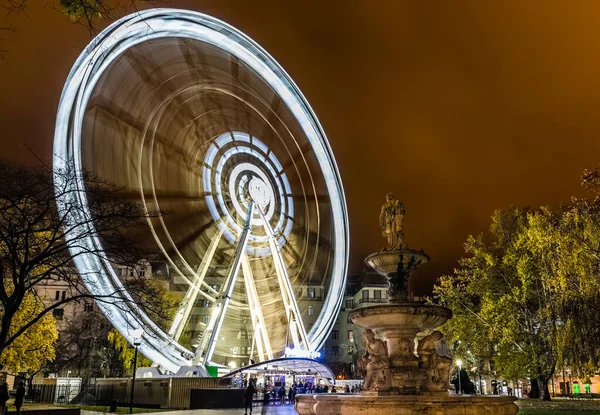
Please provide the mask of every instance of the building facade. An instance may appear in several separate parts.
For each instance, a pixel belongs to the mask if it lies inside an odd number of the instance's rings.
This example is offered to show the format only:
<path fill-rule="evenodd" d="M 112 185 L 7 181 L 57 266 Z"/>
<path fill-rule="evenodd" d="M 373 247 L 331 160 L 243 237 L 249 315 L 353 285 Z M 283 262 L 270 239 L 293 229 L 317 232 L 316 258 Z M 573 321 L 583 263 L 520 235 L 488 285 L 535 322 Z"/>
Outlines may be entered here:
<path fill-rule="evenodd" d="M 348 276 L 346 289 L 338 318 L 321 352 L 321 357 L 332 369 L 338 379 L 347 379 L 355 376 L 357 359 L 365 353 L 362 337 L 362 329 L 352 323 L 348 315 L 354 309 L 388 302 L 387 291 L 387 279 L 373 271 L 363 271 L 359 276 Z"/>

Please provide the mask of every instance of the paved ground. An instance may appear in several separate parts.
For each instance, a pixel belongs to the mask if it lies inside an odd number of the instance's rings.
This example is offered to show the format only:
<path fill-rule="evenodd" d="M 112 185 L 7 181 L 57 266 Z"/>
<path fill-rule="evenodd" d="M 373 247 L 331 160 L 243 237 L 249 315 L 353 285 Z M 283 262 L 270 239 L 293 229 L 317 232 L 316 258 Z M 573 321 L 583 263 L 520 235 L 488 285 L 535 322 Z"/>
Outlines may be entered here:
<path fill-rule="evenodd" d="M 186 410 L 176 411 L 160 412 L 148 413 L 148 415 L 244 415 L 244 408 L 240 409 L 223 409 L 211 410 L 207 409 L 197 410 Z M 252 414 L 257 415 L 297 415 L 292 405 L 286 405 L 284 406 L 269 406 L 267 407 L 257 406 L 253 408 Z M 81 411 L 81 415 L 96 415 L 100 414 L 99 412 Z"/>

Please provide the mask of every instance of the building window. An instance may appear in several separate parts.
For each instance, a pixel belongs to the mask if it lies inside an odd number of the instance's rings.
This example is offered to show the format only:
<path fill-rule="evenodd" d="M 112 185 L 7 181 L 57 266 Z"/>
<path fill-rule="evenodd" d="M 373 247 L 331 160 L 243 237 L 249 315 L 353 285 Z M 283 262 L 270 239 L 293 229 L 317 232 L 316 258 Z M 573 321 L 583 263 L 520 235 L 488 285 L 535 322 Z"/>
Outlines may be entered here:
<path fill-rule="evenodd" d="M 90 303 L 86 302 L 84 305 L 84 311 L 87 312 L 92 312 L 93 310 L 93 303 L 89 302 Z"/>
<path fill-rule="evenodd" d="M 308 297 L 311 298 L 315 298 L 315 288 L 308 288 Z"/>
<path fill-rule="evenodd" d="M 352 355 L 354 350 L 353 349 L 354 346 L 351 345 L 347 347 L 348 353 L 350 355 Z"/>
<path fill-rule="evenodd" d="M 207 308 L 211 307 L 209 306 L 211 305 L 209 300 L 207 299 L 203 299 L 201 303 L 202 307 Z"/>
<path fill-rule="evenodd" d="M 347 323 L 349 324 L 353 324 L 353 323 L 351 319 L 349 314 L 348 313 L 347 319 Z"/>
<path fill-rule="evenodd" d="M 354 300 L 352 299 L 347 299 L 345 303 L 346 304 L 346 308 L 349 309 L 350 309 L 354 308 Z"/>
<path fill-rule="evenodd" d="M 129 275 L 130 277 L 134 277 L 135 275 L 135 271 L 132 267 L 129 271 Z"/>
<path fill-rule="evenodd" d="M 314 309 L 312 305 L 309 305 L 308 308 L 308 315 L 311 316 L 314 314 Z"/>
<path fill-rule="evenodd" d="M 204 323 L 208 323 L 209 321 L 210 316 L 208 315 L 203 315 L 202 318 L 202 322 Z"/>
<path fill-rule="evenodd" d="M 333 330 L 332 333 L 332 340 L 338 340 L 339 338 L 339 331 L 337 330 Z"/>
<path fill-rule="evenodd" d="M 64 309 L 60 308 L 57 308 L 53 310 L 53 315 L 56 320 L 62 320 L 64 315 Z"/>
<path fill-rule="evenodd" d="M 65 300 L 66 296 L 66 291 L 62 291 L 62 296 L 61 296 L 62 298 L 60 299 Z"/>
<path fill-rule="evenodd" d="M 363 290 L 362 294 L 362 298 L 363 300 L 368 301 L 369 299 L 369 291 L 367 290 Z"/>
<path fill-rule="evenodd" d="M 57 300 L 57 302 L 60 298 L 60 291 L 56 291 L 55 294 L 55 300 Z"/>
<path fill-rule="evenodd" d="M 332 346 L 332 354 L 335 356 L 339 355 L 339 346 Z"/>
<path fill-rule="evenodd" d="M 379 290 L 374 290 L 374 299 L 381 299 L 381 291 Z"/>
<path fill-rule="evenodd" d="M 138 272 L 138 276 L 142 278 L 145 276 L 145 271 L 144 269 L 140 269 Z"/>
<path fill-rule="evenodd" d="M 348 330 L 348 340 L 354 341 L 352 340 L 354 340 L 353 331 L 354 330 Z"/>

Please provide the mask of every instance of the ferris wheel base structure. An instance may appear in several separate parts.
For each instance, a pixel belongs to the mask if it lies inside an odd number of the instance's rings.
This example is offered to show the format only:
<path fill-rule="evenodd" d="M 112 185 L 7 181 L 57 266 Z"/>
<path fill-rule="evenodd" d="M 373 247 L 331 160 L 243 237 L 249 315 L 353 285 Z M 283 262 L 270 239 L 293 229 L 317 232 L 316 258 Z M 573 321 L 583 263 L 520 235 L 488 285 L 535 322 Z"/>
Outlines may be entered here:
<path fill-rule="evenodd" d="M 321 125 L 301 91 L 279 64 L 253 40 L 221 20 L 196 12 L 173 9 L 155 9 L 132 13 L 109 26 L 88 45 L 75 63 L 64 86 L 58 110 L 54 143 L 54 169 L 75 169 L 74 200 L 59 196 L 58 210 L 76 230 L 67 235 L 67 242 L 82 281 L 93 295 L 109 298 L 119 292 L 119 301 L 97 303 L 116 329 L 158 366 L 175 374 L 182 368 L 201 368 L 216 361 L 265 361 L 283 357 L 286 347 L 311 354 L 321 349 L 340 311 L 346 279 L 349 245 L 349 232 L 345 197 L 335 159 Z M 153 241 L 173 276 L 166 282 L 182 301 L 169 328 L 157 325 L 127 291 L 125 281 L 102 251 L 103 237 L 95 232 L 93 220 L 80 221 L 81 215 L 92 218 L 82 178 L 87 171 L 124 189 L 126 194 L 150 212 L 170 212 L 148 220 L 148 234 L 144 241 Z M 322 303 L 310 303 L 317 289 Z M 77 230 L 93 236 L 77 239 Z M 77 216 L 65 207 L 76 205 Z M 133 338 L 143 328 L 142 339 Z"/>

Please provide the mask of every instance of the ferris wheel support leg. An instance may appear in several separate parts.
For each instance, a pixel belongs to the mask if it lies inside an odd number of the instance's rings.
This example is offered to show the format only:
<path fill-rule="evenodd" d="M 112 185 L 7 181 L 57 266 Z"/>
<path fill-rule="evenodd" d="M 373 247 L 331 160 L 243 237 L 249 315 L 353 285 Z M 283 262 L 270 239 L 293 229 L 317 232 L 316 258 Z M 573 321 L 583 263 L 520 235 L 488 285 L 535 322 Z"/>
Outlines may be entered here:
<path fill-rule="evenodd" d="M 200 287 L 206 275 L 211 263 L 217 247 L 223 233 L 222 229 L 218 231 L 213 237 L 206 253 L 183 300 L 182 301 L 179 309 L 176 314 L 168 334 L 177 342 L 181 336 L 197 298 Z"/>
<path fill-rule="evenodd" d="M 274 357 L 267 331 L 263 313 L 256 288 L 249 260 L 247 255 L 244 251 L 242 254 L 242 268 L 244 276 L 246 291 L 248 298 L 253 328 L 260 361 L 265 361 L 264 356 L 266 352 L 268 360 L 272 360 Z"/>
<path fill-rule="evenodd" d="M 206 345 L 202 342 L 196 351 L 196 355 L 193 361 L 196 364 L 201 363 L 205 364 L 211 361 L 216 345 L 216 344 L 226 313 L 241 264 L 242 255 L 246 249 L 247 244 L 251 228 L 251 223 L 254 205 L 253 201 L 249 200 L 247 215 L 244 226 L 236 247 L 226 280 L 225 289 L 221 291 L 222 295 L 219 302 L 216 306 L 220 305 L 213 315 L 214 317 L 214 324 Z M 207 345 L 206 353 L 203 355 L 204 350 Z"/>
<path fill-rule="evenodd" d="M 276 272 L 278 279 L 285 308 L 288 316 L 289 328 L 295 348 L 300 348 L 303 343 L 306 350 L 311 350 L 311 348 L 298 306 L 294 296 L 292 287 L 276 237 L 268 221 L 259 206 L 260 215 L 263 221 L 263 224 L 269 238 L 269 242 L 273 257 Z"/>

